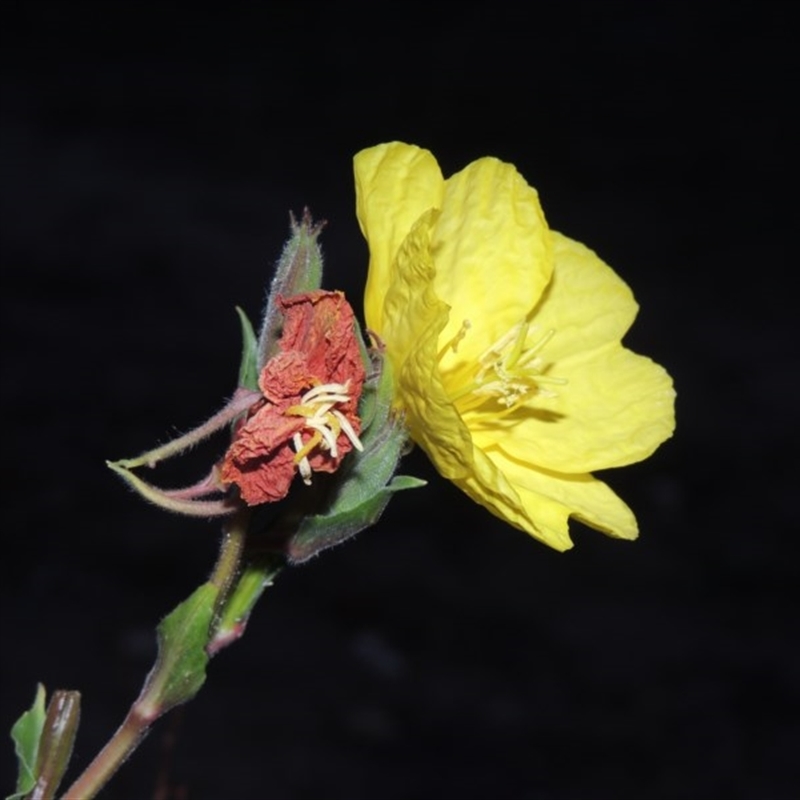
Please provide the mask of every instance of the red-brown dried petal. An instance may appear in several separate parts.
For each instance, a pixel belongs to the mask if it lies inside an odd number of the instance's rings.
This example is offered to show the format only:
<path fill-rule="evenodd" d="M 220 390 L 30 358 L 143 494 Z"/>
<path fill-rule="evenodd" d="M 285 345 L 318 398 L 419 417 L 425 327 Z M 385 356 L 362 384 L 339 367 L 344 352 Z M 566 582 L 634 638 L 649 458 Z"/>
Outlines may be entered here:
<path fill-rule="evenodd" d="M 360 350 L 354 332 L 356 322 L 351 308 L 341 292 L 316 291 L 288 298 L 279 298 L 285 321 L 280 346 L 282 350 L 298 350 L 305 355 L 310 373 L 317 377 L 317 383 L 348 383 L 352 400 L 350 404 L 354 413 L 365 376 Z"/>
<path fill-rule="evenodd" d="M 360 432 L 360 421 L 356 414 L 365 374 L 355 330 L 356 322 L 351 308 L 341 293 L 321 290 L 278 300 L 284 315 L 283 331 L 278 346 L 280 351 L 265 366 L 259 378 L 259 385 L 266 401 L 237 431 L 220 469 L 220 476 L 224 483 L 236 483 L 243 499 L 250 505 L 280 500 L 287 494 L 297 466 L 291 443 L 295 434 L 306 429 L 301 437 L 304 444 L 313 436 L 304 416 L 285 413 L 290 406 L 301 405 L 302 395 L 315 386 L 333 383 L 347 386 L 348 401 L 337 403 L 336 410 L 344 415 L 356 433 Z M 342 431 L 337 438 L 337 457 L 322 448 L 315 448 L 308 456 L 309 467 L 314 471 L 333 472 L 353 446 L 348 436 Z"/>
<path fill-rule="evenodd" d="M 235 483 L 239 488 L 241 496 L 248 505 L 257 505 L 270 502 L 275 502 L 285 497 L 288 492 L 296 470 L 293 451 L 287 444 L 275 450 L 270 458 L 258 458 L 243 462 L 241 465 L 226 457 L 220 472 L 222 480 L 227 483 Z"/>
<path fill-rule="evenodd" d="M 287 400 L 291 400 L 287 406 L 296 402 L 305 391 L 313 385 L 314 377 L 310 372 L 306 355 L 301 350 L 281 350 L 264 367 L 259 378 L 259 387 L 267 400 L 274 404 L 280 404 Z"/>

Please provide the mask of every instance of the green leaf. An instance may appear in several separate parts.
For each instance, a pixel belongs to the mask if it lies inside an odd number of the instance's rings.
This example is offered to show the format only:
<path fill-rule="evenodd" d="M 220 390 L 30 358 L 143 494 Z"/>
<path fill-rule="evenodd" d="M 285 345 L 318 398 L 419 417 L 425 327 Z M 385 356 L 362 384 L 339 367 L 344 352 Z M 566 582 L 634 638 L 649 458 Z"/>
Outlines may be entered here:
<path fill-rule="evenodd" d="M 157 629 L 158 639 L 158 658 L 148 678 L 138 705 L 140 711 L 146 718 L 153 720 L 175 706 L 185 702 L 195 696 L 205 681 L 208 659 L 207 651 L 218 588 L 211 583 L 205 583 L 161 621 Z"/>
<path fill-rule="evenodd" d="M 240 320 L 243 344 L 238 380 L 238 386 L 246 388 L 254 391 L 258 389 L 258 380 L 259 374 L 257 362 L 258 354 L 258 344 L 252 324 L 243 310 L 237 306 L 236 310 Z"/>
<path fill-rule="evenodd" d="M 23 713 L 14 724 L 11 730 L 11 736 L 15 744 L 15 751 L 18 762 L 18 775 L 15 793 L 9 796 L 6 800 L 16 800 L 23 797 L 33 789 L 37 780 L 36 765 L 42 733 L 46 717 L 45 704 L 46 691 L 42 684 L 38 684 L 35 698 L 31 708 Z"/>
<path fill-rule="evenodd" d="M 422 487 L 427 485 L 427 481 L 412 476 L 402 475 L 398 475 L 393 478 L 391 482 L 385 489 L 393 493 L 409 489 Z"/>
<path fill-rule="evenodd" d="M 291 217 L 291 236 L 286 244 L 276 267 L 275 275 L 272 281 L 258 343 L 258 355 L 257 366 L 260 370 L 275 353 L 283 325 L 282 315 L 277 306 L 277 296 L 288 297 L 319 289 L 321 285 L 323 264 L 322 254 L 317 240 L 324 224 L 314 224 L 307 209 L 300 223 Z"/>
<path fill-rule="evenodd" d="M 295 564 L 302 563 L 323 550 L 336 545 L 350 538 L 362 530 L 375 524 L 383 512 L 393 494 L 398 491 L 424 486 L 427 482 L 410 476 L 396 476 L 389 484 L 371 495 L 363 503 L 335 514 L 310 516 L 304 519 L 298 530 L 290 539 L 287 548 L 290 561 Z"/>

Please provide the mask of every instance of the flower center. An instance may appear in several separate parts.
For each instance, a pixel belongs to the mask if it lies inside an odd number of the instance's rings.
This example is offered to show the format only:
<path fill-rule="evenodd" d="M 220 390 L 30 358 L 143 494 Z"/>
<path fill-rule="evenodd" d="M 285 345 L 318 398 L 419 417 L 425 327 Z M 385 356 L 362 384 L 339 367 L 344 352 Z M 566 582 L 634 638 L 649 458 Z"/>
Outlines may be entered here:
<path fill-rule="evenodd" d="M 330 453 L 332 458 L 339 458 L 337 442 L 340 433 L 345 434 L 356 450 L 363 451 L 363 445 L 348 419 L 336 406 L 350 400 L 349 384 L 329 383 L 315 386 L 302 396 L 299 404 L 287 408 L 285 414 L 304 417 L 304 430 L 309 429 L 313 434 L 304 444 L 300 430 L 294 434 L 292 441 L 295 451 L 294 461 L 305 484 L 310 485 L 312 472 L 308 457 L 317 447 Z"/>
<path fill-rule="evenodd" d="M 564 385 L 568 380 L 545 374 L 549 367 L 542 358 L 542 351 L 555 334 L 554 330 L 548 330 L 531 344 L 527 344 L 529 333 L 537 329 L 525 320 L 514 326 L 481 354 L 476 364 L 468 365 L 469 373 L 462 385 L 450 398 L 461 413 L 473 410 L 492 399 L 510 411 L 527 401 L 531 396 L 550 397 L 558 396 L 545 385 Z M 438 353 L 439 361 L 451 351 L 455 353 L 459 344 L 468 333 L 471 327 L 469 320 L 464 320 L 459 331 Z"/>

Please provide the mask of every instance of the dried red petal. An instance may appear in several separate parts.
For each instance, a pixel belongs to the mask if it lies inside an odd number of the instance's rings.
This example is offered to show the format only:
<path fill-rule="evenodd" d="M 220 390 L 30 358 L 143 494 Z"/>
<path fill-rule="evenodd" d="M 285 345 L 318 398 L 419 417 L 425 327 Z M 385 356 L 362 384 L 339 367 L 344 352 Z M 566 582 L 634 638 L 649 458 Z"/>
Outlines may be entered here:
<path fill-rule="evenodd" d="M 352 310 L 342 293 L 320 290 L 277 300 L 285 317 L 278 353 L 265 366 L 259 378 L 259 385 L 265 400 L 237 431 L 220 469 L 220 477 L 225 484 L 237 484 L 244 502 L 253 505 L 280 500 L 286 495 L 297 469 L 296 452 L 292 447 L 294 435 L 299 434 L 303 445 L 310 441 L 315 432 L 307 423 L 307 418 L 297 410 L 305 393 L 316 386 L 331 384 L 346 386 L 347 400 L 336 403 L 335 409 L 344 415 L 357 435 L 360 430 L 360 421 L 356 414 L 365 374 L 355 330 L 355 320 Z M 354 444 L 343 430 L 336 439 L 337 453 L 335 459 L 330 451 L 318 445 L 307 455 L 307 462 L 312 471 L 334 472 Z"/>

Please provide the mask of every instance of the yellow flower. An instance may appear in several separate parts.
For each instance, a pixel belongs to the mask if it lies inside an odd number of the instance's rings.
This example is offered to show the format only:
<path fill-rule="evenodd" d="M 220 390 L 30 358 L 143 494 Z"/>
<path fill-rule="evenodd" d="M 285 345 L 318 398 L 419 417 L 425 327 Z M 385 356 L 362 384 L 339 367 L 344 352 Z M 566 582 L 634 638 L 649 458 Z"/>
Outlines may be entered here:
<path fill-rule="evenodd" d="M 391 143 L 364 150 L 355 157 L 357 215 L 371 252 L 364 306 L 367 324 L 384 342 L 397 379 L 397 402 L 413 438 L 426 452 L 441 474 L 494 514 L 560 551 L 572 547 L 567 524 L 570 516 L 612 536 L 633 540 L 639 534 L 633 512 L 591 471 L 629 464 L 648 457 L 674 430 L 674 392 L 669 375 L 659 365 L 622 347 L 621 340 L 639 309 L 627 285 L 587 247 L 548 228 L 537 195 L 512 165 L 482 157 L 445 181 L 431 152 L 402 143 Z"/>

